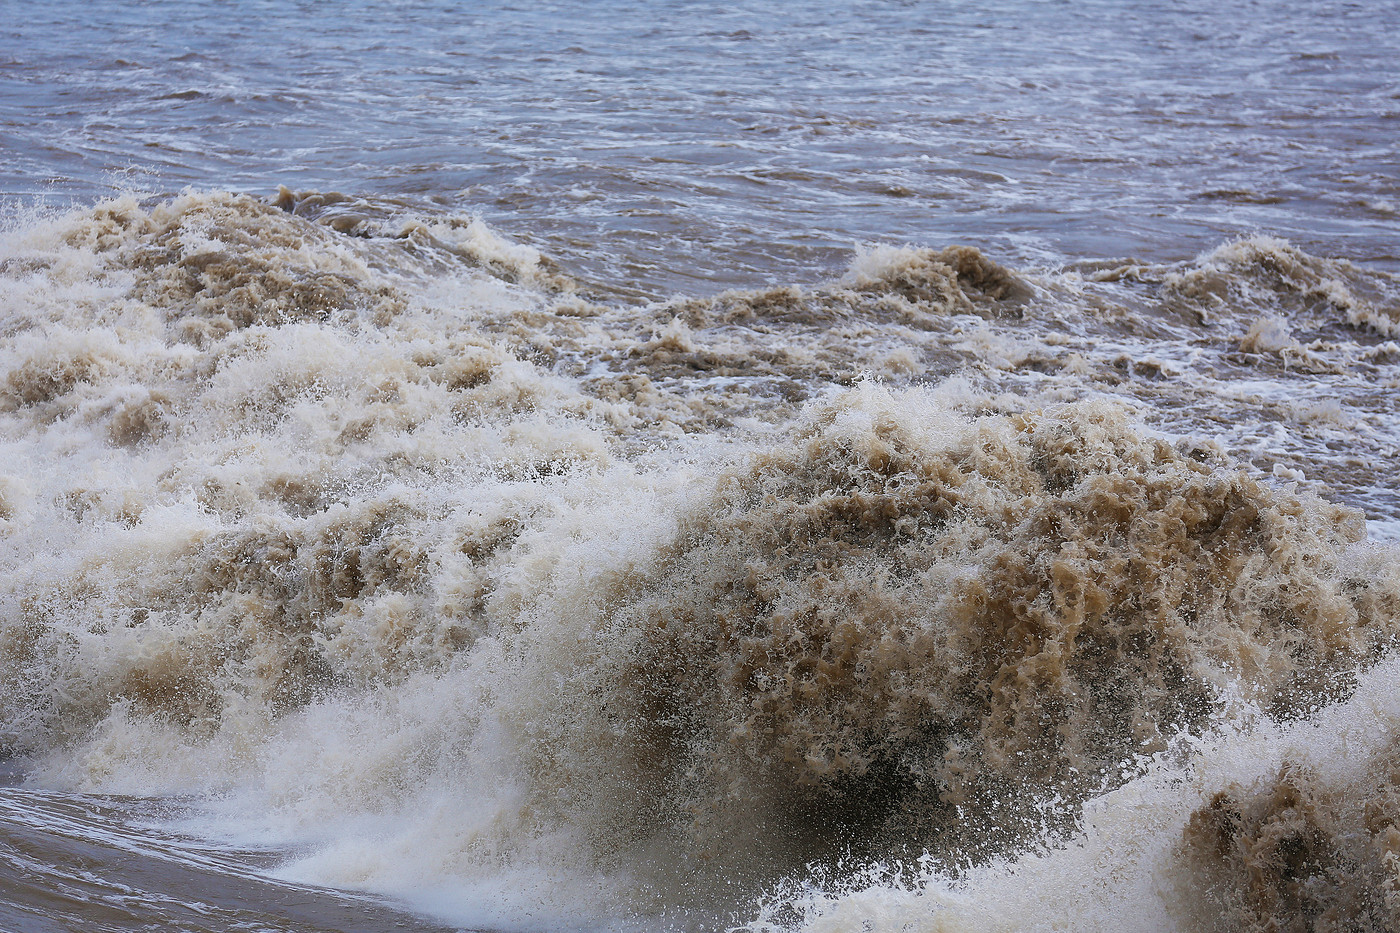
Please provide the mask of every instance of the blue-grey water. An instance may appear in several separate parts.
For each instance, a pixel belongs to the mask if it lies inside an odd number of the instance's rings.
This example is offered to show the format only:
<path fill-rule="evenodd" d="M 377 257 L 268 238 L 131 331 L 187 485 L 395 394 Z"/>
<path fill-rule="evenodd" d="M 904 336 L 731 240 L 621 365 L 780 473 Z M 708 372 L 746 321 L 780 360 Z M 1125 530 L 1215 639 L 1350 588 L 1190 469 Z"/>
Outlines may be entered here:
<path fill-rule="evenodd" d="M 4 154 L 0 190 L 16 199 L 87 200 L 123 187 L 166 193 L 191 185 L 269 194 L 276 186 L 345 192 L 476 214 L 588 276 L 655 295 L 805 278 L 840 267 L 853 242 L 974 243 L 1015 261 L 1108 258 L 1185 259 L 1239 233 L 1269 232 L 1307 250 L 1396 266 L 1400 165 L 1400 7 L 1391 2 L 1313 4 L 1054 2 L 945 2 L 759 3 L 101 3 L 4 4 L 0 92 Z"/>
<path fill-rule="evenodd" d="M 921 2 L 309 2 L 0 0 L 0 932 L 327 930 L 1171 931 L 1400 929 L 1400 469 L 1400 3 Z"/>

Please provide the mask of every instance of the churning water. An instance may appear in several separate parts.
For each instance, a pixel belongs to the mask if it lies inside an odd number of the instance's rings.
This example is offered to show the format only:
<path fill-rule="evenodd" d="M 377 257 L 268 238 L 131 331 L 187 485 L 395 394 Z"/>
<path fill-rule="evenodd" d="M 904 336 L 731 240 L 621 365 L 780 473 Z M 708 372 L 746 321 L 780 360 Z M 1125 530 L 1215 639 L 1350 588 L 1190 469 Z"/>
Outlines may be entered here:
<path fill-rule="evenodd" d="M 1049 930 L 1400 930 L 1400 411 L 1400 5 L 1052 2 L 779 4 L 117 3 L 0 5 L 0 680 L 0 929 L 11 930 Z"/>

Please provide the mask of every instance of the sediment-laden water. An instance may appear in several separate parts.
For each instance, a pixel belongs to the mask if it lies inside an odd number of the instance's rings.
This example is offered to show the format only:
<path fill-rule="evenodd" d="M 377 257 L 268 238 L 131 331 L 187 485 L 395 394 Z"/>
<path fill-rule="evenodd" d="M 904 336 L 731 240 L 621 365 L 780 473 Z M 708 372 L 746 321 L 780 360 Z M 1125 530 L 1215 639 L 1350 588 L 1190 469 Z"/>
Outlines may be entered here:
<path fill-rule="evenodd" d="M 1189 12 L 1010 2 L 973 11 L 935 4 L 709 10 L 690 4 L 550 10 L 410 4 L 368 11 L 290 5 L 57 6 L 12 20 L 0 49 L 9 203 L 0 251 L 0 926 L 22 931 L 101 929 L 1393 930 L 1400 927 L 1400 662 L 1399 283 L 1394 203 L 1400 89 L 1392 5 L 1283 10 L 1246 5 Z"/>

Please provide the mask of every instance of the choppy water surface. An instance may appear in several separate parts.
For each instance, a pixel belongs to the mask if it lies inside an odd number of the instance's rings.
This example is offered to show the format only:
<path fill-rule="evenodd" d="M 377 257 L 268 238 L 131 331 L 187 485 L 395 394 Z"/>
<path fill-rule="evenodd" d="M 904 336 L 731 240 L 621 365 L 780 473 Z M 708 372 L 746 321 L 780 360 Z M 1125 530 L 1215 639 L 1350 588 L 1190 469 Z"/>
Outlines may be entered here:
<path fill-rule="evenodd" d="M 95 4 L 0 8 L 0 183 L 8 195 L 0 257 L 0 925 L 19 931 L 185 929 L 1079 930 L 1398 929 L 1400 897 L 1400 560 L 1400 284 L 1396 229 L 1400 38 L 1396 4 L 1182 8 L 1098 4 L 588 5 Z"/>
<path fill-rule="evenodd" d="M 266 194 L 279 185 L 384 197 L 414 207 L 473 212 L 605 285 L 652 295 L 801 279 L 840 268 L 853 242 L 971 242 L 1016 261 L 1122 257 L 1182 260 L 1233 235 L 1262 232 L 1287 238 L 1309 251 L 1396 264 L 1400 49 L 1396 3 L 1322 3 L 1298 10 L 1271 3 L 1049 3 L 996 1 L 989 3 L 708 4 L 204 3 L 4 5 L 0 105 L 5 113 L 0 189 L 22 197 L 89 198 L 122 183 L 157 191 L 211 185 Z"/>

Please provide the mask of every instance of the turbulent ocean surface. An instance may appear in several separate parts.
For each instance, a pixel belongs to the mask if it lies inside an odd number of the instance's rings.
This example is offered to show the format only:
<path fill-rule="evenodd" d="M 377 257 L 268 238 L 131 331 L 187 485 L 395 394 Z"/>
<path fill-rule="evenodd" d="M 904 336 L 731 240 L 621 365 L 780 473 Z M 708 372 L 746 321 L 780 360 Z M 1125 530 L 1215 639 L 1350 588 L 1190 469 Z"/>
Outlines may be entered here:
<path fill-rule="evenodd" d="M 53 931 L 1076 931 L 1400 931 L 1400 3 L 1102 2 L 532 3 L 0 2 L 0 931 Z"/>

